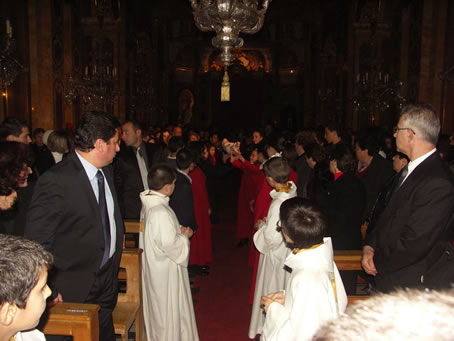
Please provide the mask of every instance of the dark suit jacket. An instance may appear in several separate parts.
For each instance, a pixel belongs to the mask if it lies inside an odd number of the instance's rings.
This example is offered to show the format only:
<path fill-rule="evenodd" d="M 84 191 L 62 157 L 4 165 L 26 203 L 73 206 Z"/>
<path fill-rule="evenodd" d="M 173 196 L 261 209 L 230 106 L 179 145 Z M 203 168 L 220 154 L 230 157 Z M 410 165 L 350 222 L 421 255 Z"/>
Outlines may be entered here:
<path fill-rule="evenodd" d="M 394 173 L 391 162 L 376 154 L 373 158 L 371 163 L 360 177 L 360 179 L 364 186 L 366 190 L 367 197 L 366 200 L 366 204 L 363 217 L 363 222 L 366 220 L 379 194 L 387 180 L 391 177 Z"/>
<path fill-rule="evenodd" d="M 396 188 L 376 227 L 366 243 L 374 248 L 374 262 L 378 273 L 376 277 L 377 290 L 388 292 L 397 287 L 416 287 L 420 285 L 421 275 L 427 268 L 426 258 L 429 253 L 437 244 L 446 239 L 453 227 L 447 224 L 454 213 L 454 179 L 447 166 L 440 158 L 437 151 L 425 160 L 411 173 L 400 187 Z"/>
<path fill-rule="evenodd" d="M 181 226 L 188 226 L 195 231 L 197 229 L 197 225 L 195 217 L 193 195 L 191 182 L 184 175 L 177 171 L 177 177 L 175 185 L 175 189 L 173 193 L 170 197 L 169 204 L 174 211 Z"/>
<path fill-rule="evenodd" d="M 54 267 L 50 275 L 50 283 L 53 289 L 62 294 L 64 300 L 71 302 L 84 302 L 92 286 L 101 263 L 104 251 L 104 242 L 103 227 L 97 200 L 85 171 L 77 155 L 73 152 L 62 161 L 47 171 L 39 179 L 36 185 L 27 217 L 27 223 L 25 231 L 25 237 L 36 241 L 41 244 L 54 255 Z M 122 251 L 124 228 L 118 205 L 112 174 L 112 166 L 102 168 L 114 199 L 114 214 L 116 226 L 116 251 L 113 257 L 113 268 L 118 270 Z"/>
<path fill-rule="evenodd" d="M 325 215 L 327 222 L 327 231 L 326 235 L 332 238 L 333 248 L 339 250 L 360 249 L 362 244 L 361 235 L 361 221 L 364 208 L 366 194 L 362 183 L 352 174 L 343 174 L 335 181 L 328 185 L 328 191 L 326 195 L 321 201 L 322 210 Z"/>
<path fill-rule="evenodd" d="M 114 177 L 115 187 L 118 194 L 118 198 L 121 212 L 124 219 L 133 219 L 138 220 L 140 217 L 141 203 L 139 195 L 144 189 L 137 158 L 133 148 L 125 146 L 121 148 L 113 163 L 114 169 Z M 145 146 L 147 155 L 148 169 L 160 159 L 160 151 L 158 146 L 146 143 Z"/>

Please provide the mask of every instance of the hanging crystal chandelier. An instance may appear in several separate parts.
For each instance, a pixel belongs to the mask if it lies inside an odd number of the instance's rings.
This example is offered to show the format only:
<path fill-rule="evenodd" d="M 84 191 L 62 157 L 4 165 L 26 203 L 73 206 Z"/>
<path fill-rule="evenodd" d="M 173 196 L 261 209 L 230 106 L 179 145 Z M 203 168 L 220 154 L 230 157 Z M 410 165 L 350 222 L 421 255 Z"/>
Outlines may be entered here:
<path fill-rule="evenodd" d="M 12 28 L 9 19 L 6 19 L 6 32 L 5 36 L 0 37 L 0 86 L 2 90 L 6 90 L 15 80 L 20 73 L 25 71 L 26 73 L 27 70 L 14 56 L 16 48 L 16 44 L 15 40 L 12 35 Z"/>
<path fill-rule="evenodd" d="M 220 59 L 224 66 L 224 74 L 221 89 L 221 101 L 230 101 L 230 88 L 227 70 L 233 58 L 233 48 L 239 48 L 243 46 L 244 40 L 238 36 L 240 32 L 251 34 L 259 31 L 263 25 L 264 20 L 264 16 L 271 0 L 263 0 L 261 7 L 259 5 L 257 0 L 199 0 L 190 0 L 196 25 L 201 31 L 215 31 L 216 35 L 212 40 L 212 45 L 221 50 Z"/>

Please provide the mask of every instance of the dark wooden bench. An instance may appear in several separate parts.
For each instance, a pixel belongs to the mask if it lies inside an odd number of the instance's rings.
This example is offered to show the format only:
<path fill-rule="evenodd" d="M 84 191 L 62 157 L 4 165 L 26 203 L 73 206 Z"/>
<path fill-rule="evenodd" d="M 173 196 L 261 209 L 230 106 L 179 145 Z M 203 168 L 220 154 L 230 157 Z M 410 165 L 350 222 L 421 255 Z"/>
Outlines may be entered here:
<path fill-rule="evenodd" d="M 361 262 L 362 250 L 334 250 L 334 260 L 339 271 L 340 270 L 345 270 L 349 271 L 356 270 L 362 270 Z M 350 305 L 362 300 L 368 299 L 371 296 L 365 296 L 356 295 L 352 296 L 348 296 L 348 304 Z"/>

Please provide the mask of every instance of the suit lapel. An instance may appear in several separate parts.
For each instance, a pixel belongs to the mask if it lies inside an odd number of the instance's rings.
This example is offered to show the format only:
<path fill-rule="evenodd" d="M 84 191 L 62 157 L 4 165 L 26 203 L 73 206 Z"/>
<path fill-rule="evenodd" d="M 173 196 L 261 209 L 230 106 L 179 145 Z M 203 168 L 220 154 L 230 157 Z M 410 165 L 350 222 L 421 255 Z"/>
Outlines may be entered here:
<path fill-rule="evenodd" d="M 75 181 L 82 187 L 87 199 L 87 206 L 91 210 L 93 218 L 94 216 L 97 224 L 100 228 L 96 229 L 97 236 L 99 241 L 104 245 L 104 234 L 103 230 L 101 217 L 100 212 L 98 208 L 98 202 L 86 172 L 82 164 L 77 155 L 74 152 L 67 156 L 71 159 L 75 166 L 77 173 Z"/>

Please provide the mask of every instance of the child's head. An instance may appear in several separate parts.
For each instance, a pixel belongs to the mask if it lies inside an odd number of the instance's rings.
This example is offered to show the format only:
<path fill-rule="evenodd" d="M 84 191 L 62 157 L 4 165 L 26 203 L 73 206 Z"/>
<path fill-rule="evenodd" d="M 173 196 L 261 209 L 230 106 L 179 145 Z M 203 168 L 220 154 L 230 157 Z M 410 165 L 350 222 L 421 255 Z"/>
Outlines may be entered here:
<path fill-rule="evenodd" d="M 150 189 L 159 192 L 168 196 L 172 195 L 175 185 L 176 175 L 176 171 L 170 166 L 166 164 L 159 164 L 152 166 L 148 174 L 148 181 Z"/>
<path fill-rule="evenodd" d="M 320 211 L 307 200 L 300 197 L 294 197 L 283 202 L 280 207 L 280 229 L 287 244 L 291 248 L 296 248 L 301 249 L 308 248 L 316 244 L 323 242 L 323 238 L 325 234 L 326 226 L 325 222 Z"/>
<path fill-rule="evenodd" d="M 272 157 L 264 163 L 263 168 L 267 180 L 271 187 L 275 187 L 274 183 L 284 185 L 288 180 L 290 172 L 290 167 L 288 162 L 285 158 L 281 157 Z M 268 178 L 270 178 L 274 181 L 271 184 Z"/>
<path fill-rule="evenodd" d="M 27 240 L 21 237 L 4 235 L 0 235 L 0 333 L 4 334 L 9 332 L 13 335 L 18 331 L 30 329 L 36 327 L 46 306 L 46 301 L 52 292 L 47 285 L 47 274 L 48 268 L 53 264 L 53 256 L 40 245 L 35 242 Z"/>

